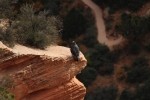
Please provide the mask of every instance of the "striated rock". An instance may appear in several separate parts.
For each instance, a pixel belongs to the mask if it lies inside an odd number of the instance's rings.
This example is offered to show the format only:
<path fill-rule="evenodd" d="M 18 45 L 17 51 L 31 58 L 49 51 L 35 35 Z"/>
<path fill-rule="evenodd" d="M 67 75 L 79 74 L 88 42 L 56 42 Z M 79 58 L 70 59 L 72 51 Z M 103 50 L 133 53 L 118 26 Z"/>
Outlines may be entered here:
<path fill-rule="evenodd" d="M 80 61 L 74 61 L 71 55 L 69 48 L 64 47 L 60 46 L 53 46 L 49 47 L 45 50 L 41 50 L 28 48 L 20 45 L 16 45 L 12 50 L 1 43 L 0 44 L 0 76 L 2 77 L 6 75 L 9 75 L 13 81 L 14 86 L 10 90 L 15 96 L 15 100 L 83 100 L 86 90 L 83 84 L 78 81 L 75 77 L 86 65 L 87 62 L 81 52 L 80 54 Z"/>
<path fill-rule="evenodd" d="M 74 78 L 69 82 L 68 82 L 65 84 L 61 85 L 56 88 L 50 89 L 46 89 L 39 91 L 35 93 L 32 93 L 27 96 L 26 97 L 24 100 L 83 100 L 84 98 L 85 92 L 85 88 L 83 88 L 83 84 L 82 84 L 75 78 Z"/>

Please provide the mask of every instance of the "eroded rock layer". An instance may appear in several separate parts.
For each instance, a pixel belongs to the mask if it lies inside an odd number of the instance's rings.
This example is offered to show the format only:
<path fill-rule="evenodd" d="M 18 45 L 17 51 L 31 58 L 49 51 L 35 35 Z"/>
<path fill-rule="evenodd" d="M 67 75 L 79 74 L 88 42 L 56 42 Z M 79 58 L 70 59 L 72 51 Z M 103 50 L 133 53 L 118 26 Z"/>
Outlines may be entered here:
<path fill-rule="evenodd" d="M 45 50 L 38 50 L 29 48 L 19 45 L 17 45 L 12 49 L 9 48 L 0 43 L 0 77 L 7 76 L 5 75 L 10 76 L 13 81 L 14 86 L 10 90 L 15 96 L 15 100 L 83 100 L 86 90 L 83 84 L 78 81 L 75 77 L 86 65 L 86 60 L 82 54 L 81 52 L 80 55 L 80 61 L 74 61 L 71 55 L 69 48 L 67 48 L 59 46 L 53 46 L 49 47 Z"/>

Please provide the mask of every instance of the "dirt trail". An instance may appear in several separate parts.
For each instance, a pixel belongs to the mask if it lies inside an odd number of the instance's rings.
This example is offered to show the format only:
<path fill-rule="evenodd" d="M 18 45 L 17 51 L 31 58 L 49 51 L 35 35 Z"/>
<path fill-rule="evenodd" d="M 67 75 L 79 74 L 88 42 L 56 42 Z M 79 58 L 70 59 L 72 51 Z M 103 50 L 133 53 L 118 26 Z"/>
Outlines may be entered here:
<path fill-rule="evenodd" d="M 106 37 L 106 31 L 104 21 L 102 14 L 102 11 L 100 7 L 95 4 L 92 0 L 81 0 L 88 6 L 89 6 L 94 13 L 96 22 L 96 24 L 98 32 L 98 37 L 97 38 L 100 43 L 107 45 L 110 49 L 115 45 L 120 44 L 118 43 L 122 42 L 123 39 L 120 35 L 119 38 L 115 40 L 111 40 Z"/>

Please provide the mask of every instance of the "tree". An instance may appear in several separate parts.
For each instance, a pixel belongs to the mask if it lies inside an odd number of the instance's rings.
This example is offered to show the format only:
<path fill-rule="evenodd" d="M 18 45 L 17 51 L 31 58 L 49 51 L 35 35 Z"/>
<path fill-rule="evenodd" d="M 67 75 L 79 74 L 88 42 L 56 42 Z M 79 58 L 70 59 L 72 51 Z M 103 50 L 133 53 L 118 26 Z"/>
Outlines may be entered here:
<path fill-rule="evenodd" d="M 116 61 L 117 57 L 111 52 L 110 52 L 108 47 L 104 45 L 98 44 L 94 46 L 95 47 L 91 49 L 87 52 L 86 56 L 87 55 L 88 62 L 88 66 L 95 69 L 100 73 L 98 74 L 105 75 L 109 75 L 113 73 L 114 69 L 113 63 Z"/>
<path fill-rule="evenodd" d="M 150 80 L 146 81 L 141 87 L 138 87 L 135 97 L 135 100 L 149 100 L 150 96 L 149 94 L 150 92 Z"/>
<path fill-rule="evenodd" d="M 97 75 L 97 71 L 94 69 L 89 67 L 85 67 L 87 68 L 83 69 L 79 75 L 77 75 L 77 77 L 86 87 L 90 85 L 96 78 Z"/>
<path fill-rule="evenodd" d="M 139 58 L 135 59 L 135 60 L 132 65 L 131 67 L 127 72 L 127 77 L 126 81 L 130 83 L 141 83 L 149 79 L 150 74 L 150 70 L 148 62 L 148 60 L 144 58 Z"/>
<path fill-rule="evenodd" d="M 119 0 L 114 1 L 110 0 L 95 0 L 93 1 L 101 6 L 109 7 L 114 10 L 116 11 L 117 10 L 124 9 L 128 9 L 132 11 L 138 11 L 142 6 L 143 5 L 147 2 L 149 1 L 147 0 L 137 0 L 139 1 L 133 0 L 123 0 L 125 1 Z"/>
<path fill-rule="evenodd" d="M 124 90 L 121 94 L 119 100 L 134 100 L 133 97 L 134 99 L 134 94 L 133 94 L 128 90 Z"/>
<path fill-rule="evenodd" d="M 54 15 L 58 15 L 60 8 L 60 0 L 50 0 L 52 1 L 47 0 L 43 0 L 41 1 L 44 5 L 44 9 L 51 11 L 50 12 L 50 14 Z"/>
<path fill-rule="evenodd" d="M 92 93 L 87 93 L 86 98 L 85 96 L 85 100 L 116 100 L 117 94 L 117 89 L 113 86 L 108 86 L 110 87 L 99 88 L 101 87 L 96 88 Z"/>
<path fill-rule="evenodd" d="M 84 33 L 86 29 L 87 24 L 86 19 L 78 9 L 72 9 L 67 15 L 64 19 L 63 24 L 63 28 L 64 26 L 63 31 L 62 38 L 65 40 L 72 39 L 70 38 L 75 38 L 80 35 Z"/>

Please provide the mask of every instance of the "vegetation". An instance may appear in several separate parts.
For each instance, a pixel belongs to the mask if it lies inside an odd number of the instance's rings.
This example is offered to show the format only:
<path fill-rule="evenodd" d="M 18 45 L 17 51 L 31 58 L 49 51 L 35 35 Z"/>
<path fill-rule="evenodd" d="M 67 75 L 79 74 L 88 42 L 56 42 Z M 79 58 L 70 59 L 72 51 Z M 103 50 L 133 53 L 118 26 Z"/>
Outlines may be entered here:
<path fill-rule="evenodd" d="M 119 100 L 134 100 L 134 94 L 132 93 L 128 90 L 124 90 L 121 94 Z"/>
<path fill-rule="evenodd" d="M 14 13 L 16 12 L 13 12 L 12 8 L 13 10 L 12 1 L 13 0 L 0 0 L 0 19 L 3 18 L 9 18 L 10 19 L 14 17 Z"/>
<path fill-rule="evenodd" d="M 144 58 L 137 58 L 133 63 L 131 67 L 127 72 L 127 77 L 126 81 L 130 83 L 140 83 L 145 81 L 149 79 L 150 73 L 150 68 L 149 67 L 148 60 Z"/>
<path fill-rule="evenodd" d="M 118 55 L 114 53 L 109 51 L 108 47 L 107 47 L 104 45 L 102 45 L 98 44 L 93 47 L 95 48 L 91 48 L 86 54 L 86 57 L 88 61 L 87 67 L 80 73 L 82 74 L 79 74 L 77 78 L 82 82 L 83 82 L 86 87 L 87 87 L 95 80 L 97 75 L 112 75 L 114 70 L 114 68 L 113 63 L 117 60 L 119 56 Z"/>
<path fill-rule="evenodd" d="M 89 66 L 96 69 L 97 71 L 98 69 L 99 74 L 102 75 L 106 75 L 106 74 L 108 75 L 113 73 L 113 67 L 114 69 L 113 64 L 117 59 L 117 55 L 116 55 L 109 51 L 108 47 L 104 45 L 96 44 L 94 48 L 89 50 L 87 54 L 87 58 L 89 63 L 88 62 L 88 66 Z"/>
<path fill-rule="evenodd" d="M 85 17 L 83 15 L 79 9 L 72 9 L 67 15 L 64 19 L 63 26 L 64 27 L 63 30 L 62 38 L 65 40 L 71 39 L 75 39 L 78 35 L 79 36 L 85 32 L 87 26 L 87 22 Z"/>
<path fill-rule="evenodd" d="M 12 32 L 11 33 L 12 29 L 11 27 L 8 27 L 4 32 L 3 28 L 0 28 L 0 40 L 5 44 L 11 47 L 14 46 L 15 40 L 15 36 Z"/>
<path fill-rule="evenodd" d="M 139 87 L 138 87 L 137 91 L 135 95 L 135 100 L 149 100 L 150 96 L 149 94 L 150 92 L 150 80 L 147 81 L 143 84 L 145 85 L 143 85 Z"/>
<path fill-rule="evenodd" d="M 136 39 L 136 41 L 138 40 L 142 40 L 142 38 L 140 38 L 145 36 L 143 35 L 145 35 L 150 31 L 149 26 L 150 26 L 150 22 L 149 19 L 150 21 L 150 16 L 146 17 L 132 16 L 134 15 L 126 14 L 124 13 L 123 15 L 122 13 L 121 22 L 120 24 L 116 26 L 116 30 L 122 33 L 122 35 L 126 37 L 127 39 L 135 41 Z"/>
<path fill-rule="evenodd" d="M 144 4 L 150 0 L 137 0 L 139 1 L 133 0 L 123 0 L 125 1 L 119 0 L 114 1 L 110 0 L 94 0 L 94 2 L 95 2 L 101 6 L 110 7 L 110 9 L 114 10 L 114 11 L 122 9 L 127 9 L 132 11 L 136 11 L 140 9 L 142 6 Z"/>
<path fill-rule="evenodd" d="M 48 45 L 54 43 L 56 43 L 58 36 L 59 31 L 58 28 L 58 19 L 57 21 L 56 17 L 50 16 L 52 17 L 47 17 L 45 16 L 46 12 L 42 12 L 37 15 L 34 15 L 34 11 L 32 6 L 30 5 L 25 5 L 20 9 L 21 11 L 21 15 L 19 17 L 19 22 L 13 23 L 17 25 L 13 25 L 17 28 L 18 37 L 21 39 L 16 41 L 23 44 L 25 44 L 33 46 L 40 48 L 44 48 Z M 61 24 L 60 22 L 59 24 Z"/>
<path fill-rule="evenodd" d="M 44 6 L 45 9 L 51 11 L 49 13 L 54 15 L 58 15 L 60 8 L 60 0 L 51 0 L 51 2 L 48 1 L 50 0 L 43 0 L 41 1 Z"/>
<path fill-rule="evenodd" d="M 113 86 L 109 86 L 111 87 L 99 88 L 101 87 L 96 88 L 93 92 L 86 95 L 85 100 L 116 100 L 117 94 L 117 89 Z"/>
<path fill-rule="evenodd" d="M 81 71 L 81 74 L 77 75 L 77 77 L 80 81 L 84 82 L 83 83 L 86 87 L 90 85 L 91 85 L 91 83 L 95 80 L 97 75 L 97 71 L 95 69 L 88 67 L 87 67 Z"/>
<path fill-rule="evenodd" d="M 12 88 L 13 86 L 13 82 L 10 78 L 9 76 L 7 76 L 3 77 L 0 81 L 0 100 L 14 100 L 14 95 L 7 91 L 8 88 Z"/>
<path fill-rule="evenodd" d="M 5 42 L 9 44 L 9 45 L 13 45 L 13 43 L 17 42 L 18 43 L 26 45 L 43 49 L 47 46 L 51 44 L 56 43 L 58 40 L 59 35 L 58 34 L 61 26 L 61 22 L 59 22 L 59 21 L 56 17 L 52 16 L 46 17 L 47 12 L 46 11 L 40 12 L 41 13 L 35 15 L 35 10 L 34 10 L 32 5 L 25 4 L 27 5 L 23 5 L 20 9 L 20 13 L 14 21 L 12 21 L 11 25 L 5 30 L 7 31 L 2 31 L 2 28 L 0 32 L 1 32 L 0 38 L 5 44 Z M 10 44 L 11 42 L 12 44 Z"/>

